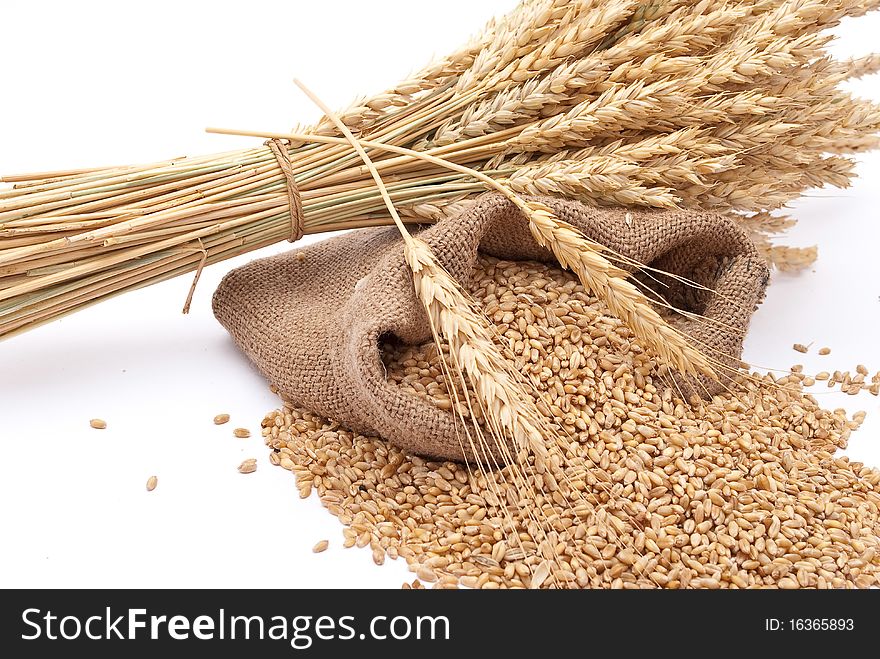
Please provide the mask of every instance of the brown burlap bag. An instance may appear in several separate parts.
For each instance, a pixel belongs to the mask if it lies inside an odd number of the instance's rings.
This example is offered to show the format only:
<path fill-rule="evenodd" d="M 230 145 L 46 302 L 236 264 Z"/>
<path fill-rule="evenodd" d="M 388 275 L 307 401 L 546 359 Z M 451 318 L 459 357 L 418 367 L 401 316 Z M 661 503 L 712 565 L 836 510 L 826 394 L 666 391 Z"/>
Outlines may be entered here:
<path fill-rule="evenodd" d="M 432 336 L 422 305 L 416 296 L 398 232 L 394 227 L 358 230 L 297 250 L 253 262 L 226 275 L 213 298 L 214 314 L 248 356 L 289 401 L 340 422 L 354 431 L 383 437 L 408 450 L 433 457 L 461 459 L 456 416 L 387 383 L 380 353 L 380 337 L 391 335 L 408 345 L 428 342 Z M 715 294 L 652 273 L 663 285 L 641 273 L 640 277 L 678 307 L 697 312 L 716 322 L 675 321 L 681 329 L 715 356 L 724 355 L 736 363 L 750 317 L 764 293 L 769 271 L 745 233 L 733 222 L 715 214 L 687 211 L 630 211 L 589 207 L 574 201 L 542 198 L 559 216 L 596 241 L 632 259 L 687 278 L 715 290 Z M 458 216 L 436 224 L 420 233 L 449 272 L 466 288 L 478 250 L 502 259 L 552 261 L 552 254 L 536 245 L 520 212 L 508 201 L 496 195 L 483 195 Z"/>

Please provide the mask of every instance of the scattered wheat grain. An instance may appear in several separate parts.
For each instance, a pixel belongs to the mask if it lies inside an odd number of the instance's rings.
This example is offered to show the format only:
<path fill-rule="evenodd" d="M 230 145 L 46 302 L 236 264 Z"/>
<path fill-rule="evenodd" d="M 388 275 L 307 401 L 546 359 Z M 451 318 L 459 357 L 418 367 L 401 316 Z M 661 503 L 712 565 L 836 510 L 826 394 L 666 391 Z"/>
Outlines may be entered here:
<path fill-rule="evenodd" d="M 824 410 L 801 389 L 806 377 L 795 371 L 782 380 L 756 373 L 738 378 L 726 393 L 692 406 L 682 400 L 649 353 L 640 346 L 629 329 L 570 274 L 545 265 L 480 258 L 469 290 L 498 330 L 500 346 L 512 352 L 515 366 L 541 390 L 535 402 L 550 415 L 563 441 L 564 463 L 547 462 L 556 487 L 522 502 L 512 468 L 484 469 L 409 455 L 380 439 L 359 435 L 303 410 L 285 408 L 268 415 L 263 424 L 266 442 L 296 476 L 298 487 L 306 486 L 346 525 L 345 546 L 371 546 L 373 552 L 394 550 L 422 580 L 445 588 L 453 582 L 472 588 L 661 587 L 667 588 L 864 587 L 880 582 L 880 471 L 835 455 L 864 417 L 848 419 L 844 410 Z M 446 347 L 388 344 L 384 346 L 384 362 L 390 383 L 436 404 L 449 398 L 440 359 Z M 521 465 L 527 478 L 544 478 L 532 464 Z"/>

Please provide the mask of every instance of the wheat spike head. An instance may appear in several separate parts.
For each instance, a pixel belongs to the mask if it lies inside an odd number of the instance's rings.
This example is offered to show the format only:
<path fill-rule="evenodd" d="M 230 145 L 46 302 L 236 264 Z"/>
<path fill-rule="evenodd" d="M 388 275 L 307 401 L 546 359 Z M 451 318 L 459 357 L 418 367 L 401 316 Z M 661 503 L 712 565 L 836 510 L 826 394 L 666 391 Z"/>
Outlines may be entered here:
<path fill-rule="evenodd" d="M 540 412 L 514 373 L 512 363 L 505 358 L 492 340 L 491 330 L 485 317 L 476 310 L 473 304 L 456 282 L 437 261 L 429 246 L 418 238 L 411 237 L 405 241 L 405 258 L 412 272 L 415 290 L 425 309 L 431 325 L 448 344 L 453 361 L 463 372 L 475 393 L 493 433 L 511 439 L 518 450 L 527 449 L 542 461 L 546 455 Z"/>
<path fill-rule="evenodd" d="M 368 168 L 403 239 L 405 259 L 412 272 L 415 290 L 425 309 L 433 332 L 447 341 L 454 366 L 466 376 L 477 396 L 498 451 L 504 454 L 505 438 L 511 439 L 518 450 L 527 450 L 533 453 L 539 465 L 546 459 L 546 450 L 540 426 L 542 417 L 533 400 L 516 377 L 511 363 L 505 359 L 493 342 L 488 320 L 480 314 L 453 278 L 437 261 L 429 246 L 423 241 L 411 235 L 398 214 L 380 174 L 362 145 L 338 117 L 310 90 L 301 81 L 295 81 L 301 90 L 326 113 Z"/>
<path fill-rule="evenodd" d="M 601 246 L 587 239 L 574 227 L 558 218 L 548 206 L 539 202 L 525 201 L 521 207 L 528 219 L 530 231 L 538 243 L 551 251 L 562 266 L 575 272 L 584 285 L 607 303 L 610 311 L 626 322 L 636 335 L 665 363 L 687 375 L 717 377 L 705 356 L 685 340 L 683 336 L 661 318 L 640 291 L 627 278 L 627 273 L 611 264 L 600 252 Z"/>

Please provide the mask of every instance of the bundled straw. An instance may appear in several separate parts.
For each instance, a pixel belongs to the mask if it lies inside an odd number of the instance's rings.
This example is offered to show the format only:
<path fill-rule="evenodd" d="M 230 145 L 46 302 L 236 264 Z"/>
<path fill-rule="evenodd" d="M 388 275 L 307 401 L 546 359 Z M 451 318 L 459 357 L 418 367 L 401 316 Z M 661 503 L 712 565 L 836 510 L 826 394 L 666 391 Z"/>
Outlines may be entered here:
<path fill-rule="evenodd" d="M 488 185 L 469 172 L 477 170 L 513 193 L 559 193 L 601 204 L 709 208 L 741 213 L 757 236 L 777 225 L 765 215 L 814 186 L 848 184 L 853 162 L 842 155 L 876 146 L 880 109 L 839 89 L 841 80 L 874 72 L 880 63 L 876 57 L 837 63 L 826 54 L 827 28 L 880 5 L 880 0 L 767 0 L 763 2 L 586 0 L 526 0 L 509 14 L 494 21 L 468 45 L 385 92 L 356 103 L 338 116 L 364 142 L 419 151 L 435 160 L 372 148 L 372 159 L 387 184 L 390 199 L 409 222 L 431 221 L 443 216 Z M 17 185 L 0 192 L 0 337 L 7 337 L 122 292 L 158 282 L 267 245 L 310 233 L 390 223 L 375 181 L 331 119 L 325 118 L 315 127 L 252 149 L 146 165 L 13 176 L 2 179 Z M 581 258 L 579 273 L 593 279 L 602 298 L 625 291 L 635 318 L 626 318 L 646 345 L 659 349 L 658 336 L 672 336 L 636 289 L 621 285 L 619 274 L 605 262 Z M 673 343 L 666 357 L 688 370 L 705 371 L 706 364 Z M 550 232 L 545 243 L 558 254 L 563 234 Z M 598 249 L 576 238 L 579 253 L 600 255 Z M 775 252 L 784 263 L 789 252 Z"/>

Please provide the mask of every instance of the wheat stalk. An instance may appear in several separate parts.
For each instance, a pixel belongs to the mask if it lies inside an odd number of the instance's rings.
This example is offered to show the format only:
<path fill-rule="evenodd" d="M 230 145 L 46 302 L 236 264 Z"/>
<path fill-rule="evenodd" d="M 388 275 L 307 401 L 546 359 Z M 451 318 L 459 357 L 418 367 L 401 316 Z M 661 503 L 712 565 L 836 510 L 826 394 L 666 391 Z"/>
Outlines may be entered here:
<path fill-rule="evenodd" d="M 500 353 L 492 340 L 489 322 L 475 311 L 475 307 L 448 272 L 437 262 L 429 246 L 423 241 L 412 236 L 401 219 L 378 171 L 362 146 L 345 125 L 316 95 L 297 80 L 297 85 L 320 107 L 342 133 L 371 172 L 390 214 L 403 238 L 405 259 L 413 274 L 413 281 L 417 296 L 423 305 L 432 328 L 448 345 L 455 358 L 454 362 L 466 375 L 478 399 L 499 446 L 508 437 L 519 450 L 528 450 L 541 463 L 547 456 L 539 426 L 541 416 L 530 397 L 515 378 L 512 366 Z"/>
<path fill-rule="evenodd" d="M 473 304 L 451 277 L 437 262 L 428 245 L 416 238 L 405 240 L 405 258 L 413 273 L 414 286 L 431 322 L 456 356 L 456 362 L 466 375 L 484 410 L 489 426 L 497 430 L 504 437 L 511 438 L 518 449 L 527 449 L 542 461 L 546 458 L 543 435 L 540 431 L 540 414 L 529 396 L 523 390 L 514 374 L 512 364 L 502 356 L 493 342 L 489 324 L 475 309 Z"/>

